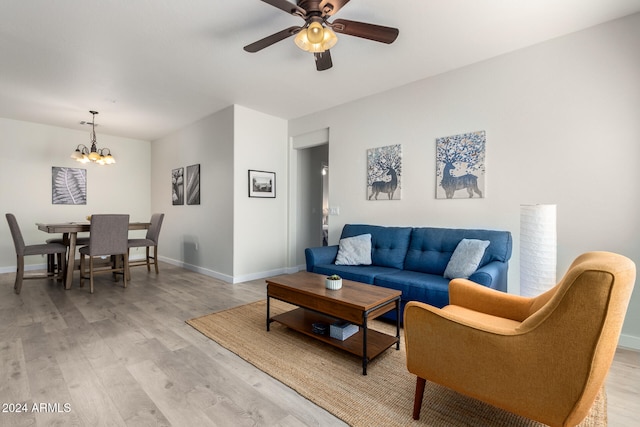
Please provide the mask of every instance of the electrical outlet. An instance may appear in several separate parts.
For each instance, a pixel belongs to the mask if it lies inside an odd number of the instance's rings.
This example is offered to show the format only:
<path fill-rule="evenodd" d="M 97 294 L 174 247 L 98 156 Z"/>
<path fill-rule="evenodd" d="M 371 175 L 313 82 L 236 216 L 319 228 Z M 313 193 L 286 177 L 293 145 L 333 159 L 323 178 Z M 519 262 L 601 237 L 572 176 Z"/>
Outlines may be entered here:
<path fill-rule="evenodd" d="M 329 207 L 329 215 L 339 215 L 340 213 L 340 208 L 338 207 Z"/>

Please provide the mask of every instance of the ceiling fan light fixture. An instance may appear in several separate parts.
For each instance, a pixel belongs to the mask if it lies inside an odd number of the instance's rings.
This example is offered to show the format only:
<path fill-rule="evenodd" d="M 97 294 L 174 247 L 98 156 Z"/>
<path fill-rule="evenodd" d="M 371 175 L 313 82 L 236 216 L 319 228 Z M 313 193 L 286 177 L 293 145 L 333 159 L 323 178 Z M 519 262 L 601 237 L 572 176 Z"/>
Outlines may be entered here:
<path fill-rule="evenodd" d="M 334 31 L 328 27 L 324 27 L 318 22 L 312 22 L 308 27 L 298 32 L 294 40 L 297 46 L 304 51 L 316 53 L 324 52 L 330 49 L 337 43 L 338 39 Z"/>

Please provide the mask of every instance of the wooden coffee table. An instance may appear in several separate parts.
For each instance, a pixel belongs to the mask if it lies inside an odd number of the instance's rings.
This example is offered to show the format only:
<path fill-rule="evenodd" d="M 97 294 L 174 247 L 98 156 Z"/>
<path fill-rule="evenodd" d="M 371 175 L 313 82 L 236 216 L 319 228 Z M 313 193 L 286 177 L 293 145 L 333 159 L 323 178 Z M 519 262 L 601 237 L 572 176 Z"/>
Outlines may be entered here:
<path fill-rule="evenodd" d="M 300 272 L 292 274 L 282 275 L 266 279 L 267 285 L 267 316 L 266 327 L 269 332 L 271 322 L 275 321 L 302 333 L 361 357 L 362 361 L 363 375 L 367 375 L 367 362 L 395 344 L 398 351 L 400 344 L 400 329 L 399 308 L 401 291 L 356 282 L 343 279 L 343 287 L 338 290 L 328 290 L 325 286 L 326 276 L 307 272 Z M 359 332 L 343 341 L 329 336 L 317 334 L 312 331 L 312 324 L 316 322 L 331 324 L 339 319 L 361 326 Z M 368 321 L 394 309 L 396 310 L 396 337 L 374 330 L 368 329 Z M 283 301 L 300 307 L 274 317 L 270 316 L 270 298 Z"/>

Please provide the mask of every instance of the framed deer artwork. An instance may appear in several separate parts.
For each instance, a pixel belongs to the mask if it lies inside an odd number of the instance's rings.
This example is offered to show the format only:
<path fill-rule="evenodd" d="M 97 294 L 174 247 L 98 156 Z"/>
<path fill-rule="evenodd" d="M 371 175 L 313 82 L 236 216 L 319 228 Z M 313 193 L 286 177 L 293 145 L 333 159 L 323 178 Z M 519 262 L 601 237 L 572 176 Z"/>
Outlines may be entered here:
<path fill-rule="evenodd" d="M 436 199 L 483 198 L 485 190 L 485 158 L 486 136 L 485 131 L 478 131 L 468 133 L 438 138 L 436 140 Z"/>
<path fill-rule="evenodd" d="M 401 200 L 402 154 L 402 148 L 400 144 L 375 148 L 367 150 L 367 196 L 368 200 Z"/>

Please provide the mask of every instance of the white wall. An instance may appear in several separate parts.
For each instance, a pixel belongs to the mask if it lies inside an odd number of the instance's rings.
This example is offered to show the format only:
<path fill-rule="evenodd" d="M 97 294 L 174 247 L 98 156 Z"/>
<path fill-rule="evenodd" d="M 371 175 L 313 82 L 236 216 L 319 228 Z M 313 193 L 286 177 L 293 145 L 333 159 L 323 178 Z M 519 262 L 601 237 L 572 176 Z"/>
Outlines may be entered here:
<path fill-rule="evenodd" d="M 233 283 L 285 272 L 287 251 L 287 202 L 288 198 L 287 147 L 287 121 L 239 106 L 231 106 L 152 143 L 152 211 L 165 213 L 159 252 L 162 260 Z M 191 205 L 173 206 L 171 196 L 171 171 L 176 168 L 200 163 L 201 183 L 201 205 Z M 248 169 L 276 172 L 276 199 L 248 198 Z"/>
<path fill-rule="evenodd" d="M 288 247 L 287 232 L 288 217 L 287 210 L 288 193 L 287 124 L 285 120 L 236 105 L 234 125 L 234 243 L 233 247 L 234 259 L 234 274 L 236 282 L 283 273 L 287 263 L 287 251 Z M 276 198 L 248 198 L 248 173 L 249 169 L 276 172 Z"/>
<path fill-rule="evenodd" d="M 151 188 L 153 212 L 161 212 L 165 213 L 159 246 L 159 252 L 161 259 L 228 281 L 232 281 L 233 271 L 233 193 L 234 131 L 233 127 L 234 115 L 234 107 L 228 107 L 174 133 L 152 142 L 152 173 Z M 173 205 L 171 194 L 171 170 L 200 163 L 200 181 L 201 205 Z"/>
<path fill-rule="evenodd" d="M 110 136 L 103 133 L 106 129 L 96 131 L 98 148 L 109 147 L 117 161 L 116 165 L 102 166 L 95 164 L 82 165 L 69 157 L 78 144 L 89 144 L 90 129 L 83 131 L 0 118 L 0 200 L 3 226 L 0 226 L 0 272 L 15 272 L 16 259 L 11 237 L 4 215 L 7 211 L 15 214 L 27 244 L 42 243 L 51 236 L 36 229 L 35 222 L 61 222 L 85 220 L 86 216 L 95 213 L 128 213 L 133 221 L 148 221 L 150 217 L 150 142 L 146 141 Z M 53 205 L 51 192 L 52 180 L 52 170 L 53 166 L 82 168 L 87 170 L 87 205 Z M 37 257 L 26 257 L 27 265 L 42 266 L 46 261 Z M 134 252 L 131 257 L 139 256 Z"/>
<path fill-rule="evenodd" d="M 330 243 L 335 244 L 345 223 L 485 228 L 510 230 L 514 237 L 514 253 L 510 263 L 509 292 L 519 293 L 519 208 L 520 204 L 553 203 L 558 205 L 558 278 L 563 275 L 571 261 L 583 251 L 606 250 L 621 253 L 640 263 L 640 169 L 637 165 L 640 153 L 640 13 L 596 27 L 322 112 L 290 121 L 289 133 L 292 137 L 330 127 L 330 206 L 340 207 L 340 215 L 330 217 Z M 487 183 L 485 199 L 435 200 L 435 138 L 484 129 L 487 136 Z M 402 201 L 367 201 L 366 196 L 366 149 L 393 144 L 403 144 Z M 640 291 L 635 291 L 627 315 L 620 344 L 640 348 Z"/>

